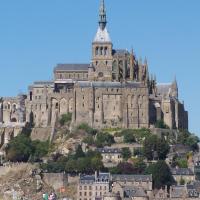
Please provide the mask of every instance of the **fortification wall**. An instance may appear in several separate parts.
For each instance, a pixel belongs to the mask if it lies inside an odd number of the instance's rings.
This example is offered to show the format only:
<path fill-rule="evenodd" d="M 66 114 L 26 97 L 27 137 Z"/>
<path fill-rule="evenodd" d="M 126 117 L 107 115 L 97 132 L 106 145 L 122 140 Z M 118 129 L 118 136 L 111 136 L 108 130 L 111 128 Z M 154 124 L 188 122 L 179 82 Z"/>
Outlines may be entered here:
<path fill-rule="evenodd" d="M 48 127 L 44 128 L 33 128 L 31 135 L 31 139 L 33 140 L 48 141 L 46 140 L 50 139 L 52 128 L 53 127 Z"/>

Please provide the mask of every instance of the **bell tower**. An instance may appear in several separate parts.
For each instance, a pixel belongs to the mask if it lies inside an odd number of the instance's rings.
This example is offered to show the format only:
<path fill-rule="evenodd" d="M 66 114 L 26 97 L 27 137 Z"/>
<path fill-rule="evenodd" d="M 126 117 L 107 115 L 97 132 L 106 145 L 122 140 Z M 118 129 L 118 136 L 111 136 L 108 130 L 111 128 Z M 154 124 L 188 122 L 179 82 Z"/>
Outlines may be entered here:
<path fill-rule="evenodd" d="M 113 61 L 112 54 L 112 43 L 108 32 L 106 27 L 107 23 L 106 12 L 104 0 L 101 0 L 99 12 L 99 20 L 98 25 L 99 23 L 98 29 L 92 44 L 92 60 L 91 65 L 89 71 L 89 78 L 90 80 L 99 81 L 111 81 L 112 79 L 112 59 Z"/>

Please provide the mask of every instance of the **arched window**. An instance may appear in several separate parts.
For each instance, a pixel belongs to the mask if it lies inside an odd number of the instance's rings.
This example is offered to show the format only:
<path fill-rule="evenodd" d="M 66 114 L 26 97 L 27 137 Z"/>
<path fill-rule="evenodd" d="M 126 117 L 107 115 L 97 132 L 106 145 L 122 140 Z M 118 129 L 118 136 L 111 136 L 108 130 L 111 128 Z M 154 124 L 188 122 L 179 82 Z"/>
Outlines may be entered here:
<path fill-rule="evenodd" d="M 108 55 L 108 49 L 109 48 L 105 47 L 104 54 L 107 55 Z"/>
<path fill-rule="evenodd" d="M 30 101 L 32 101 L 32 90 L 30 93 Z"/>
<path fill-rule="evenodd" d="M 103 47 L 101 47 L 100 50 L 100 55 L 103 55 Z"/>
<path fill-rule="evenodd" d="M 14 105 L 12 106 L 13 108 L 14 113 L 16 110 L 16 104 L 12 104 Z"/>
<path fill-rule="evenodd" d="M 99 48 L 97 46 L 95 50 L 95 54 L 97 57 L 99 50 Z"/>
<path fill-rule="evenodd" d="M 55 109 L 58 109 L 59 106 L 57 102 L 55 105 Z"/>

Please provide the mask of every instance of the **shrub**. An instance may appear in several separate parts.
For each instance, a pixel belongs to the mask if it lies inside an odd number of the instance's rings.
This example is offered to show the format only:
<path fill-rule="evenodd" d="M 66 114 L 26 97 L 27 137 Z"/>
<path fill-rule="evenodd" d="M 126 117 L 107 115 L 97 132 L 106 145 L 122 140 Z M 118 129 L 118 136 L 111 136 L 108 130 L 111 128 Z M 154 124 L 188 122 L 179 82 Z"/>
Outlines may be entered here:
<path fill-rule="evenodd" d="M 134 143 L 135 141 L 134 131 L 132 130 L 126 129 L 128 130 L 122 131 L 124 135 L 124 143 Z"/>
<path fill-rule="evenodd" d="M 103 133 L 101 132 L 97 134 L 95 143 L 97 147 L 111 146 L 114 142 L 115 144 L 114 137 L 115 136 L 108 134 L 110 133 Z"/>
<path fill-rule="evenodd" d="M 87 133 L 91 135 L 96 135 L 97 134 L 97 130 L 92 128 L 86 123 L 84 123 L 80 124 L 77 128 L 79 130 L 83 130 Z"/>
<path fill-rule="evenodd" d="M 83 139 L 83 142 L 89 145 L 93 145 L 95 143 L 94 139 L 92 135 L 90 135 L 86 137 Z"/>
<path fill-rule="evenodd" d="M 26 162 L 28 161 L 30 156 L 34 153 L 34 149 L 30 138 L 23 134 L 20 134 L 12 140 L 11 140 L 6 149 L 6 156 L 7 160 L 14 162 Z"/>
<path fill-rule="evenodd" d="M 155 125 L 156 128 L 167 129 L 169 129 L 169 126 L 166 125 L 163 120 L 158 120 Z"/>
<path fill-rule="evenodd" d="M 132 155 L 130 149 L 127 147 L 123 148 L 122 149 L 122 155 L 123 159 L 127 160 L 132 157 L 130 156 Z"/>
<path fill-rule="evenodd" d="M 66 123 L 71 121 L 72 119 L 72 113 L 69 113 L 61 115 L 60 121 L 59 121 L 61 126 L 64 126 Z"/>

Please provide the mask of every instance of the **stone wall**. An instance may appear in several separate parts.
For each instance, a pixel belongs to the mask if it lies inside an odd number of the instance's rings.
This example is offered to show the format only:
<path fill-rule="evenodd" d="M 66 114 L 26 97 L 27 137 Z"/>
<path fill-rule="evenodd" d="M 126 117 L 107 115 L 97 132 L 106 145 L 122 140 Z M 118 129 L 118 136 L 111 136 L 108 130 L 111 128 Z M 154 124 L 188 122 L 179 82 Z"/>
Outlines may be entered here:
<path fill-rule="evenodd" d="M 33 128 L 31 135 L 31 139 L 34 140 L 47 141 L 49 138 L 50 140 L 52 128 L 51 127 L 47 127 L 45 128 Z"/>

